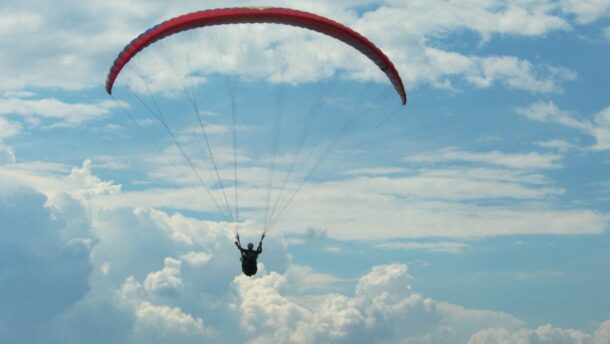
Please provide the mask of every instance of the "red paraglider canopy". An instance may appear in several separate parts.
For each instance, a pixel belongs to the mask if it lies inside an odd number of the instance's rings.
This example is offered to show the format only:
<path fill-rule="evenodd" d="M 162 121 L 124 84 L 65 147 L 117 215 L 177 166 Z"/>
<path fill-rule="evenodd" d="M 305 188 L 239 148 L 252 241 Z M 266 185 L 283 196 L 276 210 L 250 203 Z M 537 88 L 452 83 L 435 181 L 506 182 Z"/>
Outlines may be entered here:
<path fill-rule="evenodd" d="M 306 12 L 283 8 L 251 8 L 237 8 L 215 9 L 190 13 L 170 19 L 144 32 L 125 47 L 115 60 L 108 74 L 105 87 L 106 91 L 111 95 L 114 82 L 124 66 L 138 53 L 149 45 L 163 38 L 179 32 L 201 27 L 225 24 L 248 23 L 270 23 L 290 25 L 304 28 L 319 32 L 337 39 L 353 47 L 373 61 L 387 76 L 400 96 L 403 104 L 406 104 L 407 98 L 405 89 L 400 76 L 392 62 L 381 50 L 365 37 L 350 28 L 325 17 Z"/>

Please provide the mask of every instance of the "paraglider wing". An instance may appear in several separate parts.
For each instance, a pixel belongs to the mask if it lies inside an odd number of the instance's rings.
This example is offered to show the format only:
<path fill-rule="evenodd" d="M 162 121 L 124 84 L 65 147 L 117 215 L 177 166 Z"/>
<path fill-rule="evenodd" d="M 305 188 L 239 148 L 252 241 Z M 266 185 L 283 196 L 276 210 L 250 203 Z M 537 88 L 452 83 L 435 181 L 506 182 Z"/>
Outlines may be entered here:
<path fill-rule="evenodd" d="M 365 37 L 350 28 L 325 17 L 306 12 L 283 8 L 228 8 L 199 11 L 187 14 L 170 19 L 144 32 L 125 47 L 115 60 L 108 74 L 105 87 L 106 91 L 111 95 L 114 82 L 125 65 L 137 54 L 147 46 L 163 38 L 179 32 L 202 27 L 225 24 L 248 23 L 269 23 L 290 25 L 310 29 L 335 38 L 353 47 L 373 61 L 386 75 L 391 82 L 401 98 L 402 104 L 406 104 L 407 98 L 405 89 L 400 76 L 392 62 L 381 50 Z"/>

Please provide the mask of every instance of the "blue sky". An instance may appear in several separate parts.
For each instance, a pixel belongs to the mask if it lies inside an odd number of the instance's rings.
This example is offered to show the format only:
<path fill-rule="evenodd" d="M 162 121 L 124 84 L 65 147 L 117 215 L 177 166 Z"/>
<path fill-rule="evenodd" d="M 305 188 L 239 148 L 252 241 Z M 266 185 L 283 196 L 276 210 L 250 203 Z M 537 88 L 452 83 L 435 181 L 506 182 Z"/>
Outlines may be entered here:
<path fill-rule="evenodd" d="M 0 244 L 0 337 L 19 343 L 164 343 L 168 342 L 405 343 L 610 343 L 610 208 L 610 104 L 609 99 L 610 1 L 354 1 L 271 1 L 264 5 L 296 8 L 327 16 L 350 26 L 377 44 L 393 60 L 407 88 L 409 103 L 403 107 L 396 92 L 374 64 L 346 45 L 307 30 L 271 25 L 224 26 L 180 34 L 148 47 L 122 71 L 112 97 L 103 92 L 106 73 L 120 50 L 142 31 L 176 15 L 209 8 L 260 5 L 251 1 L 219 2 L 108 1 L 78 2 L 6 1 L 0 9 Z M 253 278 L 242 277 L 232 235 L 237 226 L 244 241 L 254 241 L 268 227 L 259 273 Z M 157 105 L 170 130 L 165 129 L 154 110 Z M 202 130 L 206 133 L 216 165 L 212 162 Z M 238 180 L 236 208 L 235 174 Z"/>

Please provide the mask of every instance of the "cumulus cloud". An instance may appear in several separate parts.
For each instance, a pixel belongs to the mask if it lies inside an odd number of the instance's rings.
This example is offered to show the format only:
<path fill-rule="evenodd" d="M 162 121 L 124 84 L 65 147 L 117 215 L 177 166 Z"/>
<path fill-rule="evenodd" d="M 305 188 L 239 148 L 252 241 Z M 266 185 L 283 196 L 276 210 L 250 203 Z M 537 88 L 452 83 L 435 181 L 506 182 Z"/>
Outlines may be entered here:
<path fill-rule="evenodd" d="M 89 255 L 91 251 L 93 236 L 88 226 L 87 237 L 75 236 L 65 232 L 72 219 L 57 211 L 49 205 L 47 197 L 39 192 L 23 189 L 0 194 L 0 259 L 2 266 L 0 277 L 0 336 L 10 342 L 40 342 L 54 337 L 56 333 L 51 325 L 90 291 L 88 277 L 93 268 Z M 74 213 L 79 213 L 77 208 Z"/>
<path fill-rule="evenodd" d="M 119 193 L 121 189 L 121 185 L 117 185 L 110 181 L 104 181 L 92 174 L 92 161 L 87 159 L 83 163 L 82 168 L 72 168 L 70 175 L 65 179 L 72 185 L 74 194 L 86 198 L 92 198 L 90 197 Z"/>
<path fill-rule="evenodd" d="M 557 328 L 546 325 L 533 330 L 526 327 L 524 322 L 505 313 L 470 309 L 426 298 L 412 291 L 410 286 L 414 278 L 408 274 L 406 266 L 398 264 L 377 266 L 359 279 L 353 296 L 334 294 L 323 295 L 314 300 L 302 297 L 286 297 L 288 281 L 286 277 L 275 273 L 268 273 L 256 280 L 237 278 L 234 282 L 241 300 L 242 325 L 250 335 L 250 341 L 256 343 L 270 341 L 276 342 L 305 343 L 329 342 L 342 343 L 454 343 L 458 342 L 485 343 L 505 342 L 514 343 L 560 342 L 573 343 L 586 343 L 592 336 L 580 331 Z"/>
<path fill-rule="evenodd" d="M 184 313 L 178 308 L 172 308 L 165 306 L 154 306 L 147 302 L 143 302 L 135 310 L 137 321 L 134 337 L 143 337 L 149 340 L 154 340 L 159 337 L 157 331 L 166 336 L 176 338 L 180 338 L 180 336 L 175 336 L 172 334 L 177 333 L 181 335 L 187 334 L 195 340 L 200 336 L 206 334 L 203 322 L 200 318 L 196 318 Z"/>
<path fill-rule="evenodd" d="M 293 294 L 298 295 L 306 295 L 317 292 L 326 292 L 340 288 L 346 283 L 351 283 L 352 281 L 339 278 L 333 275 L 318 272 L 308 266 L 299 265 L 292 263 L 287 268 L 284 274 L 287 280 L 288 285 L 287 289 L 290 289 Z"/>
<path fill-rule="evenodd" d="M 3 195 L 0 201 L 0 218 L 4 219 L 0 243 L 3 261 L 14 261 L 17 256 L 29 263 L 5 268 L 2 283 L 3 307 L 0 313 L 0 330 L 5 338 L 18 339 L 22 342 L 101 343 L 109 340 L 127 343 L 204 342 L 353 343 L 449 343 L 508 338 L 516 342 L 566 340 L 569 344 L 594 337 L 583 332 L 546 326 L 529 330 L 521 320 L 504 313 L 466 308 L 428 298 L 412 289 L 414 278 L 404 264 L 377 265 L 355 281 L 344 280 L 301 265 L 292 264 L 279 234 L 268 238 L 259 274 L 254 279 L 240 275 L 238 255 L 232 246 L 230 224 L 196 219 L 152 209 L 110 209 L 85 207 L 87 199 L 64 194 L 50 199 L 37 192 L 22 191 Z M 609 326 L 607 322 L 600 326 L 595 335 L 602 344 Z M 247 230 L 242 235 L 247 236 L 255 233 Z M 85 183 L 80 186 L 87 190 L 90 186 Z M 24 285 L 16 281 L 30 281 Z"/>
<path fill-rule="evenodd" d="M 361 278 L 354 297 L 339 295 L 327 295 L 313 308 L 306 308 L 280 294 L 287 282 L 285 277 L 272 272 L 256 280 L 252 280 L 240 277 L 234 281 L 241 300 L 242 324 L 251 334 L 253 342 L 262 342 L 270 340 L 277 342 L 310 343 L 320 342 L 355 343 L 375 341 L 380 342 L 391 342 L 406 333 L 415 334 L 425 332 L 436 320 L 433 302 L 411 294 L 408 288 L 409 279 L 404 266 L 392 265 L 377 268 Z"/>
<path fill-rule="evenodd" d="M 600 324 L 600 325 L 595 334 L 595 344 L 606 344 L 610 343 L 610 319 Z"/>
<path fill-rule="evenodd" d="M 182 279 L 180 275 L 181 262 L 182 261 L 170 258 L 166 258 L 164 262 L 165 266 L 162 270 L 148 274 L 144 282 L 144 287 L 148 292 L 161 293 L 168 293 L 177 292 L 182 286 Z"/>
<path fill-rule="evenodd" d="M 257 280 L 238 277 L 234 282 L 241 300 L 242 325 L 250 335 L 250 341 L 254 343 L 265 342 L 315 343 L 320 342 L 349 343 L 454 343 L 458 342 L 483 343 L 592 343 L 592 335 L 576 330 L 559 328 L 547 325 L 532 329 L 527 328 L 524 322 L 506 313 L 470 309 L 422 297 L 409 289 L 413 279 L 407 272 L 406 265 L 392 264 L 376 267 L 359 279 L 354 296 L 331 294 L 319 297 L 314 301 L 300 297 L 286 298 L 288 281 L 285 276 L 269 272 Z M 607 321 L 596 332 L 596 343 L 603 343 Z"/>

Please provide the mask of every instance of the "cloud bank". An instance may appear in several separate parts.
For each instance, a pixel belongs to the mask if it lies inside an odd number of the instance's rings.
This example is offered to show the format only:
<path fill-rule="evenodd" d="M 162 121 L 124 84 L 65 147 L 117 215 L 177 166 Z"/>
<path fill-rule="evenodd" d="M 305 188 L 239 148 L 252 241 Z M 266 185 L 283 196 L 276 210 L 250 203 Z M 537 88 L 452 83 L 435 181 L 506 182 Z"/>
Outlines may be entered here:
<path fill-rule="evenodd" d="M 3 192 L 0 198 L 0 214 L 4 220 L 1 240 L 3 271 L 0 291 L 3 307 L 0 313 L 0 332 L 3 338 L 23 343 L 45 342 L 52 343 L 162 343 L 179 341 L 185 343 L 209 342 L 213 343 L 236 342 L 317 343 L 321 342 L 354 343 L 608 343 L 610 320 L 600 325 L 594 334 L 546 325 L 531 329 L 522 321 L 506 313 L 466 308 L 426 297 L 411 288 L 415 277 L 410 274 L 407 265 L 399 263 L 375 266 L 353 283 L 351 289 L 330 293 L 323 291 L 339 282 L 336 278 L 316 272 L 309 267 L 292 264 L 286 250 L 286 244 L 280 235 L 270 237 L 266 244 L 261 273 L 252 279 L 241 275 L 228 224 L 204 221 L 151 209 L 108 209 L 88 207 L 84 192 L 56 194 L 51 199 L 38 191 L 20 189 Z"/>

